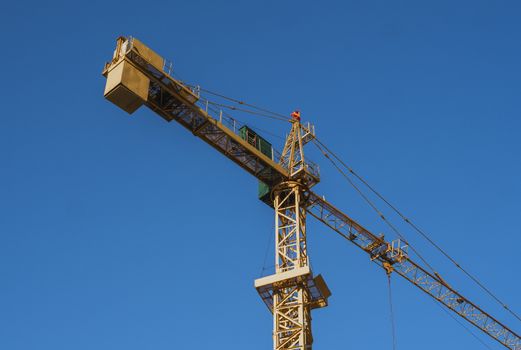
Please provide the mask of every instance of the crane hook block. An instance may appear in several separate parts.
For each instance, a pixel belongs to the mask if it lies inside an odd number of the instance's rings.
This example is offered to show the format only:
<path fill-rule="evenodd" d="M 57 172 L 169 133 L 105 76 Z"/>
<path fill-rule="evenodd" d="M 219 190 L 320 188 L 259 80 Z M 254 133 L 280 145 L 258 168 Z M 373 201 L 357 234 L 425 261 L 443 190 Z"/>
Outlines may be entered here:
<path fill-rule="evenodd" d="M 382 265 L 385 270 L 388 276 L 389 275 L 394 271 L 394 268 L 391 263 L 390 263 L 386 261 L 382 263 Z"/>

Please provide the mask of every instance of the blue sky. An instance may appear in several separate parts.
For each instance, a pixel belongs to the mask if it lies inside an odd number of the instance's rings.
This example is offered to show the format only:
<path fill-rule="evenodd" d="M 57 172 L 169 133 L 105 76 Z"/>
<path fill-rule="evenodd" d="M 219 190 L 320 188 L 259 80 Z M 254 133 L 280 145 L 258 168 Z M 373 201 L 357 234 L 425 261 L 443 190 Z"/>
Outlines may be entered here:
<path fill-rule="evenodd" d="M 357 1 L 328 2 L 288 1 L 50 2 L 3 3 L 0 13 L 3 110 L 0 119 L 0 276 L 0 348 L 12 350 L 163 349 L 270 349 L 272 318 L 253 288 L 253 280 L 259 277 L 268 245 L 268 262 L 272 262 L 273 211 L 256 199 L 256 180 L 173 122 L 168 124 L 145 108 L 130 117 L 103 98 L 102 64 L 111 58 L 116 36 L 133 35 L 173 62 L 177 74 L 188 81 L 286 114 L 300 106 L 304 120 L 314 122 L 318 136 L 415 221 L 516 311 L 521 312 L 519 263 L 521 194 L 520 20 L 521 3 L 513 1 Z M 391 349 L 386 277 L 362 252 L 342 241 L 315 221 L 309 221 L 309 247 L 314 271 L 324 275 L 333 293 L 328 308 L 314 312 L 315 349 Z M 454 349 L 485 348 L 424 295 L 398 278 L 392 278 L 398 349 Z M 308 156 L 321 164 L 322 182 L 314 189 L 374 232 L 392 234 L 334 170 L 311 148 Z M 519 332 L 521 326 L 412 232 L 403 226 L 403 233 L 456 288 Z M 282 137 L 290 126 L 245 115 L 239 118 Z M 483 338 L 493 350 L 501 347 Z M 281 139 L 268 136 L 278 146 Z"/>

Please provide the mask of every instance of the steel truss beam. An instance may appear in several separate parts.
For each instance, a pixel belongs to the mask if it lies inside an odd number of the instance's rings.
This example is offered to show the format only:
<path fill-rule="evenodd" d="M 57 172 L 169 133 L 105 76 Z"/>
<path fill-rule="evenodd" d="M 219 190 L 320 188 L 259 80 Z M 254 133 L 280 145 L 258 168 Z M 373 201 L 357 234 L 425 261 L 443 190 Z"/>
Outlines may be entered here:
<path fill-rule="evenodd" d="M 220 152 L 257 178 L 268 185 L 274 185 L 281 182 L 288 177 L 288 171 L 282 167 L 240 137 L 231 129 L 224 125 L 224 121 L 219 121 L 213 118 L 204 110 L 196 104 L 185 99 L 182 91 L 187 88 L 181 83 L 142 59 L 136 52 L 130 50 L 124 57 L 146 75 L 150 80 L 149 96 L 146 105 L 153 111 L 168 121 L 176 121 L 189 130 L 195 135 Z"/>
<path fill-rule="evenodd" d="M 293 167 L 284 159 L 281 166 L 235 134 L 235 125 L 225 125 L 227 121 L 213 119 L 207 111 L 199 106 L 197 101 L 190 101 L 184 92 L 188 88 L 179 81 L 171 77 L 166 71 L 158 69 L 141 57 L 139 53 L 132 48 L 132 39 L 124 39 L 129 41 L 123 59 L 128 61 L 142 72 L 150 79 L 150 83 L 147 106 L 167 121 L 175 120 L 194 134 L 230 159 L 261 181 L 273 187 L 289 179 L 303 168 L 306 174 L 305 183 L 308 189 L 319 181 L 318 168 L 311 163 L 298 160 Z M 460 316 L 509 349 L 521 350 L 521 338 L 514 332 L 464 297 L 439 278 L 428 272 L 423 268 L 398 249 L 393 249 L 394 245 L 371 233 L 325 200 L 309 190 L 304 192 L 305 203 L 300 203 L 299 211 L 307 212 L 369 254 L 373 261 L 388 271 L 392 270 L 452 311 Z M 287 268 L 291 265 L 289 257 L 297 256 L 295 252 L 303 249 L 298 245 L 284 242 L 287 246 L 280 254 L 285 260 L 280 263 Z M 271 296 L 272 291 L 266 286 L 260 286 L 259 292 L 271 310 L 274 301 Z M 280 300 L 289 300 L 287 296 L 292 296 L 291 289 L 280 293 Z M 300 293 L 294 304 L 305 303 L 305 293 Z M 320 305 L 326 306 L 328 301 L 317 292 L 316 300 L 321 300 Z M 313 137 L 313 133 L 308 132 L 304 137 L 304 142 Z M 287 346 L 295 344 L 291 337 L 287 337 Z M 281 214 L 281 218 L 291 218 L 291 215 Z M 315 282 L 312 278 L 306 284 Z"/>
<path fill-rule="evenodd" d="M 309 266 L 306 241 L 306 211 L 302 204 L 302 186 L 296 182 L 285 182 L 276 187 L 274 191 L 274 204 L 276 223 L 276 245 L 275 262 L 276 275 Z M 273 308 L 274 328 L 273 333 L 275 350 L 290 349 L 296 349 L 301 350 L 310 349 L 312 341 L 311 332 L 310 297 L 306 279 L 293 283 L 283 282 L 280 287 L 274 286 L 273 291 Z"/>
<path fill-rule="evenodd" d="M 506 347 L 513 350 L 521 350 L 521 338 L 517 334 L 456 291 L 440 278 L 430 273 L 410 259 L 407 255 L 395 253 L 391 248 L 392 244 L 370 232 L 322 198 L 310 191 L 307 209 L 308 213 L 369 254 L 373 262 L 389 271 L 393 271 L 407 280 L 434 299 Z"/>

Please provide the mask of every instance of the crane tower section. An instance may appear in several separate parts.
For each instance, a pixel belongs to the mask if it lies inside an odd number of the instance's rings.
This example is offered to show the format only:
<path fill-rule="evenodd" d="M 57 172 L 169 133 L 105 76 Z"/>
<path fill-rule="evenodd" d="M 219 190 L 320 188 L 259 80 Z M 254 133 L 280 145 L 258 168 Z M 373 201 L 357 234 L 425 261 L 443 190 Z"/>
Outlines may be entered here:
<path fill-rule="evenodd" d="M 286 140 L 280 161 L 281 165 L 289 171 L 289 180 L 277 184 L 272 191 L 273 205 L 275 212 L 275 274 L 255 280 L 255 285 L 261 297 L 269 308 L 273 315 L 273 341 L 275 350 L 290 349 L 296 349 L 303 350 L 312 348 L 313 339 L 311 329 L 311 309 L 327 306 L 327 300 L 331 294 L 321 275 L 314 277 L 310 267 L 307 246 L 306 213 L 307 214 L 308 185 L 319 182 L 318 172 L 311 173 L 305 161 L 303 145 L 314 137 L 311 126 L 305 127 L 300 124 L 300 120 L 292 120 L 292 129 Z"/>
<path fill-rule="evenodd" d="M 119 37 L 112 60 L 105 65 L 102 73 L 107 79 L 104 95 L 110 101 L 131 115 L 144 104 L 169 122 L 174 120 L 256 177 L 260 182 L 258 198 L 275 209 L 276 225 L 276 267 L 275 274 L 255 281 L 255 287 L 273 314 L 273 328 L 274 349 L 311 349 L 312 342 L 311 327 L 311 309 L 326 306 L 330 293 L 321 275 L 314 277 L 310 268 L 306 240 L 306 209 L 311 187 L 319 182 L 318 166 L 304 159 L 304 145 L 314 137 L 313 126 L 303 126 L 299 120 L 292 120 L 292 127 L 279 160 L 274 159 L 273 150 L 246 128 L 238 128 L 235 122 L 220 116 L 218 120 L 209 115 L 208 106 L 201 102 L 198 93 L 171 76 L 172 64 L 136 39 Z"/>

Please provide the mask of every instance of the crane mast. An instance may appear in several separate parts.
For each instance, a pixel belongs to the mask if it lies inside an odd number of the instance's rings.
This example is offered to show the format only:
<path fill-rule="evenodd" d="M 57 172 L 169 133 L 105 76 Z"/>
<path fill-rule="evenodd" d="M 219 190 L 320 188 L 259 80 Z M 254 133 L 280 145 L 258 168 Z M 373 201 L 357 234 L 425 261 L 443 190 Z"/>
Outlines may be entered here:
<path fill-rule="evenodd" d="M 285 272 L 292 272 L 309 268 L 309 258 L 307 253 L 306 232 L 306 211 L 302 204 L 302 193 L 301 184 L 296 181 L 290 181 L 279 184 L 274 190 L 274 205 L 276 220 L 275 264 L 277 278 L 283 276 Z M 300 281 L 294 278 L 278 280 L 272 287 L 274 328 L 273 333 L 275 350 L 284 349 L 310 349 L 312 342 L 311 328 L 310 293 L 306 277 Z"/>
<path fill-rule="evenodd" d="M 281 165 L 288 169 L 289 179 L 274 186 L 273 191 L 273 205 L 275 213 L 275 274 L 256 280 L 255 285 L 261 297 L 269 308 L 273 315 L 273 342 L 275 350 L 292 349 L 304 350 L 312 348 L 313 339 L 311 328 L 311 309 L 327 306 L 327 299 L 331 294 L 321 275 L 314 277 L 310 267 L 307 249 L 307 233 L 306 226 L 308 186 L 319 182 L 318 172 L 311 173 L 305 161 L 303 145 L 314 136 L 310 128 L 302 127 L 299 120 L 292 120 L 292 128 L 286 140 L 280 161 Z"/>
<path fill-rule="evenodd" d="M 421 290 L 445 307 L 509 349 L 521 350 L 521 339 L 519 335 L 456 291 L 438 275 L 432 273 L 411 259 L 407 253 L 407 245 L 398 239 L 390 242 L 374 234 L 310 189 L 320 181 L 317 166 L 304 158 L 304 145 L 314 138 L 314 129 L 294 119 L 282 153 L 277 159 L 262 152 L 246 138 L 239 136 L 237 122 L 220 114 L 218 118 L 211 117 L 209 106 L 202 101 L 197 93 L 172 76 L 172 64 L 134 38 L 119 37 L 112 60 L 104 65 L 103 74 L 107 79 L 104 95 L 110 101 L 130 114 L 145 105 L 168 122 L 176 121 L 195 135 L 234 162 L 267 186 L 272 196 L 265 196 L 261 199 L 275 211 L 275 274 L 255 280 L 254 285 L 262 299 L 273 314 L 273 331 L 274 349 L 311 349 L 313 340 L 311 330 L 311 310 L 327 306 L 331 293 L 321 275 L 314 276 L 310 268 L 307 246 L 306 218 L 309 214 L 367 253 L 372 261 L 384 269 L 388 274 L 395 273 Z"/>

